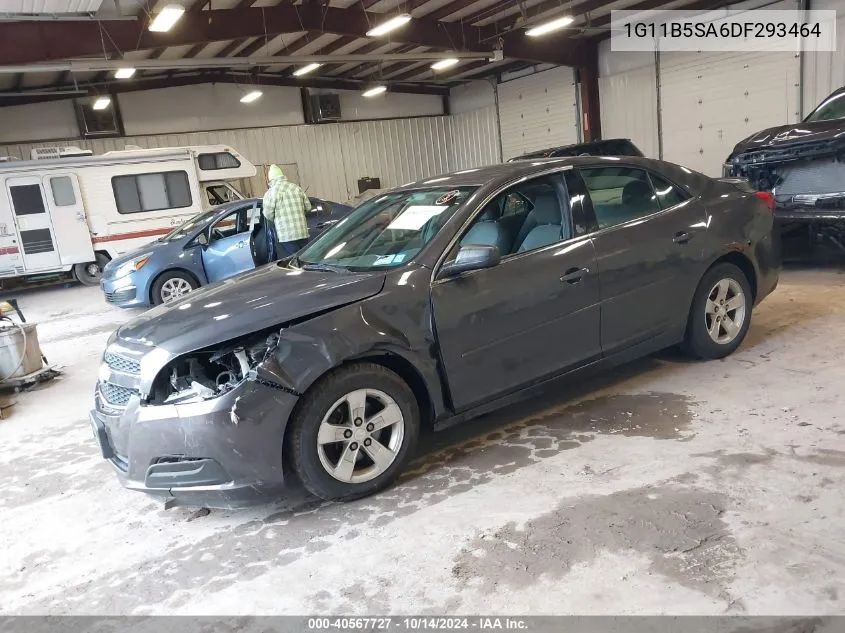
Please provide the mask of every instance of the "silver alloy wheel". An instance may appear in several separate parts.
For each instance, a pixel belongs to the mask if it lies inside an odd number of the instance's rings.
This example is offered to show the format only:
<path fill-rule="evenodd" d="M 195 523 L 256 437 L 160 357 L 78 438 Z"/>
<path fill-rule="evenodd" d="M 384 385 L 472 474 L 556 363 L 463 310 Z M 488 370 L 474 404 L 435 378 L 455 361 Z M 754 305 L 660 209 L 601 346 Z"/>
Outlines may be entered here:
<path fill-rule="evenodd" d="M 405 421 L 401 410 L 394 400 L 384 392 L 374 389 L 361 389 L 350 392 L 336 401 L 329 409 L 320 424 L 317 436 L 317 448 L 319 460 L 327 473 L 341 482 L 356 484 L 367 482 L 384 473 L 395 461 L 401 448 L 405 431 Z"/>
<path fill-rule="evenodd" d="M 92 262 L 87 264 L 85 269 L 87 274 L 91 277 L 99 279 L 102 273 L 100 265 L 96 262 Z"/>
<path fill-rule="evenodd" d="M 166 303 L 172 300 L 179 298 L 192 291 L 193 289 L 190 283 L 182 277 L 176 277 L 167 280 L 162 285 L 160 293 L 162 301 Z"/>
<path fill-rule="evenodd" d="M 740 284 L 732 278 L 725 278 L 715 284 L 708 295 L 706 306 L 705 322 L 710 338 L 718 344 L 722 345 L 731 343 L 741 331 L 746 319 L 746 297 Z"/>

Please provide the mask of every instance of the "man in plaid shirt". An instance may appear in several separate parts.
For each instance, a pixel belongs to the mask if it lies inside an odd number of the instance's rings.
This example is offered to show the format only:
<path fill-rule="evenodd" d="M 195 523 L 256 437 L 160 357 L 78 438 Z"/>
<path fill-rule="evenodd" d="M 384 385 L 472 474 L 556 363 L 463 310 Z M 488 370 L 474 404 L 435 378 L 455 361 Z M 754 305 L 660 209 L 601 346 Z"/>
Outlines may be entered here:
<path fill-rule="evenodd" d="M 268 170 L 269 189 L 263 198 L 263 216 L 274 223 L 277 241 L 279 245 L 279 254 L 283 257 L 293 255 L 308 243 L 309 231 L 305 214 L 312 209 L 309 199 L 301 188 L 296 184 L 287 180 L 279 167 L 274 164 Z"/>

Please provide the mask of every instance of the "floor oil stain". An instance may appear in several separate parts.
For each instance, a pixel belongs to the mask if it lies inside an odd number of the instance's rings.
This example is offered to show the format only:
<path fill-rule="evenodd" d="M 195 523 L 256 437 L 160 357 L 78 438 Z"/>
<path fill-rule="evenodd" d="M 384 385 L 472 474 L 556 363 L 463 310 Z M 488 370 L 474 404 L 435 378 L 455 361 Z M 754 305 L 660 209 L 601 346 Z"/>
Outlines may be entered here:
<path fill-rule="evenodd" d="M 686 586 L 722 599 L 730 599 L 727 588 L 741 551 L 723 519 L 727 498 L 720 493 L 691 488 L 678 488 L 667 485 L 627 490 L 603 496 L 589 496 L 562 504 L 550 512 L 530 521 L 519 528 L 512 522 L 492 533 L 479 533 L 453 561 L 452 575 L 458 585 L 481 583 L 480 591 L 493 591 L 500 583 L 519 588 L 534 585 L 541 577 L 562 578 L 576 564 L 591 561 L 603 551 L 633 551 L 647 555 L 651 560 L 651 569 Z"/>

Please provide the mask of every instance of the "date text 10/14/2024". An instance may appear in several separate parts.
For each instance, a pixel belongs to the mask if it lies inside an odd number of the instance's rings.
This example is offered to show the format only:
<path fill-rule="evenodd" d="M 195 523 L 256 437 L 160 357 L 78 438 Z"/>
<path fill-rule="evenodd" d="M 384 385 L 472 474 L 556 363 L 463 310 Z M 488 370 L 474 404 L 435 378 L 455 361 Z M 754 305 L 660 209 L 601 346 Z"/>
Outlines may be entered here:
<path fill-rule="evenodd" d="M 529 629 L 526 619 L 506 617 L 421 617 L 323 617 L 309 618 L 307 624 L 308 630 L 320 631 L 343 630 L 407 630 L 411 631 L 430 630 L 475 630 L 484 631 L 507 630 L 520 630 L 525 631 Z"/>

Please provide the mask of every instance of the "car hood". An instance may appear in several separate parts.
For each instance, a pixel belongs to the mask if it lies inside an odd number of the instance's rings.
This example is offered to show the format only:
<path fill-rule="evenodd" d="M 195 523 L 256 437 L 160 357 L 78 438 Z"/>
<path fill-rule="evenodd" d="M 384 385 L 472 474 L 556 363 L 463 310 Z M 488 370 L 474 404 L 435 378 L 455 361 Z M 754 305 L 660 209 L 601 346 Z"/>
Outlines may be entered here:
<path fill-rule="evenodd" d="M 233 339 L 315 313 L 365 299 L 381 292 L 385 277 L 384 273 L 340 273 L 289 269 L 277 264 L 271 264 L 200 289 L 180 299 L 153 309 L 122 326 L 117 333 L 119 338 L 129 343 L 162 348 L 174 356 Z"/>
<path fill-rule="evenodd" d="M 153 254 L 169 250 L 181 250 L 184 245 L 184 239 L 169 242 L 155 241 L 147 243 L 140 247 L 127 252 L 111 260 L 106 266 L 104 270 L 104 276 L 108 279 L 116 269 L 125 262 L 134 260 L 145 254 Z"/>
<path fill-rule="evenodd" d="M 739 142 L 734 148 L 732 156 L 750 151 L 765 149 L 776 149 L 793 144 L 832 140 L 840 138 L 845 142 L 845 120 L 831 120 L 808 123 L 789 124 L 766 129 L 756 133 Z"/>

